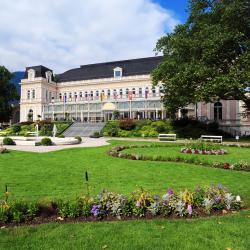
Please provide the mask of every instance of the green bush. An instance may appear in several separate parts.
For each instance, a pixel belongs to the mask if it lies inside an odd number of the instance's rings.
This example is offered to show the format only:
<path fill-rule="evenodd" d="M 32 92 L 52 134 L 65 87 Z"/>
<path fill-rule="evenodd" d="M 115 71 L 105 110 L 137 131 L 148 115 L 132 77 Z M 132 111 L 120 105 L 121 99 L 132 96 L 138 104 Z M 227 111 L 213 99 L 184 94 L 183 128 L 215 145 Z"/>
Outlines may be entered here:
<path fill-rule="evenodd" d="M 52 142 L 50 138 L 44 137 L 46 138 L 42 138 L 41 143 L 41 145 L 46 146 L 51 146 L 52 144 Z"/>
<path fill-rule="evenodd" d="M 78 143 L 81 143 L 82 142 L 82 138 L 79 136 L 77 136 L 74 138 L 78 140 Z"/>
<path fill-rule="evenodd" d="M 60 138 L 64 138 L 66 137 L 62 134 L 61 134 L 56 137 Z"/>
<path fill-rule="evenodd" d="M 11 138 L 7 137 L 3 139 L 3 144 L 6 145 L 15 145 L 15 143 Z"/>
<path fill-rule="evenodd" d="M 15 124 L 12 128 L 13 133 L 15 133 L 15 134 L 20 132 L 21 130 L 21 126 L 19 124 Z"/>
<path fill-rule="evenodd" d="M 93 135 L 90 136 L 90 138 L 100 138 L 101 136 L 102 135 L 98 132 L 94 132 Z"/>
<path fill-rule="evenodd" d="M 152 123 L 152 127 L 159 133 L 165 132 L 168 133 L 168 130 L 165 122 L 163 121 L 156 121 Z"/>

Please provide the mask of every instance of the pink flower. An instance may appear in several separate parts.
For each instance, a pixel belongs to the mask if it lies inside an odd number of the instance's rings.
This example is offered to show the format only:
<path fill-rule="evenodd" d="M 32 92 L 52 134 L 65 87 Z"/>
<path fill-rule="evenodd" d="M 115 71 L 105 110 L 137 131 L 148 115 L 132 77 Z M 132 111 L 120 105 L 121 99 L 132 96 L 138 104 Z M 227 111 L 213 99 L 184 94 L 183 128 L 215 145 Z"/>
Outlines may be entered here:
<path fill-rule="evenodd" d="M 141 204 L 140 205 L 140 201 L 137 201 L 136 203 L 136 207 L 138 207 L 139 208 Z"/>
<path fill-rule="evenodd" d="M 191 217 L 192 213 L 192 206 L 189 204 L 187 208 L 188 213 Z"/>

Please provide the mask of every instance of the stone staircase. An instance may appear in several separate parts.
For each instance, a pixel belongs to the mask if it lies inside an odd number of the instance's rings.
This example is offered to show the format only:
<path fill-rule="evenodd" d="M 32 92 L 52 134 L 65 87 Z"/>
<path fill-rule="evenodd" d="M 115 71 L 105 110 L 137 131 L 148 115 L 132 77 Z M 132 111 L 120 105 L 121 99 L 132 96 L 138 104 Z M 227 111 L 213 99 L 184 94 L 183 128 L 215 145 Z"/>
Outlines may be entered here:
<path fill-rule="evenodd" d="M 76 136 L 87 137 L 93 135 L 94 132 L 100 132 L 103 128 L 105 125 L 105 123 L 88 123 L 74 122 L 70 127 L 63 132 L 63 135 L 66 137 L 72 137 Z"/>

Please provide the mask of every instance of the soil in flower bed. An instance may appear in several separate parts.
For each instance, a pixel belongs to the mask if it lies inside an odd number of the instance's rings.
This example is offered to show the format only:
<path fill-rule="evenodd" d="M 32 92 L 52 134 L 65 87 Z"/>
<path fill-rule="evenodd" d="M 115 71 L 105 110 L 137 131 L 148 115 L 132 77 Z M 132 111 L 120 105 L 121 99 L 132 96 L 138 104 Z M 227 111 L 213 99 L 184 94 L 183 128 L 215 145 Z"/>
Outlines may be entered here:
<path fill-rule="evenodd" d="M 214 210 L 209 214 L 208 214 L 201 210 L 196 210 L 197 213 L 196 216 L 185 216 L 181 217 L 177 215 L 172 214 L 167 216 L 162 215 L 158 215 L 154 216 L 150 214 L 149 213 L 142 217 L 134 216 L 123 216 L 119 217 L 111 216 L 104 217 L 102 218 L 93 216 L 85 217 L 82 216 L 73 218 L 66 217 L 66 218 L 54 215 L 47 217 L 42 216 L 36 217 L 33 220 L 19 223 L 14 222 L 6 223 L 1 223 L 0 221 L 0 229 L 3 229 L 8 227 L 12 227 L 30 225 L 37 225 L 57 222 L 58 223 L 90 222 L 98 222 L 117 221 L 121 221 L 142 220 L 163 219 L 167 220 L 194 219 L 204 218 L 208 217 L 217 216 L 219 217 L 237 213 L 241 211 L 247 210 L 250 208 L 242 208 L 239 210 Z"/>

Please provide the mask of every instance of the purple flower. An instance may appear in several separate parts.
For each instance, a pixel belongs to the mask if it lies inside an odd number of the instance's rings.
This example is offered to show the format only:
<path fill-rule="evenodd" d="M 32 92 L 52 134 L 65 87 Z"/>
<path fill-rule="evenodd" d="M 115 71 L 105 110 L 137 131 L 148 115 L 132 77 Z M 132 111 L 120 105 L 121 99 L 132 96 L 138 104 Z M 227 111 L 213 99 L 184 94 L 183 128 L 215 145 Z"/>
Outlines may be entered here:
<path fill-rule="evenodd" d="M 92 210 L 91 208 L 91 213 L 96 217 L 99 215 L 100 211 L 99 209 L 101 208 L 101 205 L 93 205 Z"/>
<path fill-rule="evenodd" d="M 167 191 L 167 194 L 170 196 L 172 196 L 174 193 L 173 189 L 171 188 L 170 187 Z"/>
<path fill-rule="evenodd" d="M 189 204 L 187 208 L 188 213 L 191 217 L 193 210 L 192 209 L 192 205 Z"/>
<path fill-rule="evenodd" d="M 221 202 L 221 198 L 222 197 L 218 196 L 216 198 L 215 196 L 215 201 L 217 204 Z"/>

